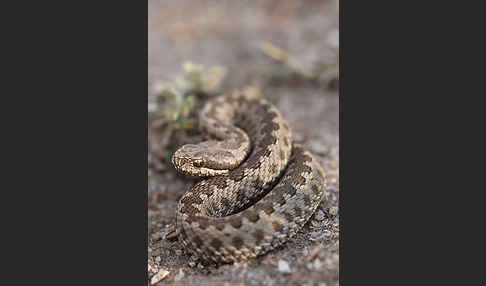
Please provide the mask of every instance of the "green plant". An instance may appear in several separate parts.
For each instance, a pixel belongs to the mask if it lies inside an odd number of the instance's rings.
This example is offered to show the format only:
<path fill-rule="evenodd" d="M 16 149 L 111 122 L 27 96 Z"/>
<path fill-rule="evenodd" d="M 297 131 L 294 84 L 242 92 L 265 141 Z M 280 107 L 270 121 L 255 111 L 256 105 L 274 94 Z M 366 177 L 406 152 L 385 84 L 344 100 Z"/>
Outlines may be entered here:
<path fill-rule="evenodd" d="M 221 83 L 224 78 L 226 74 L 226 68 L 219 66 L 214 66 L 207 69 L 202 65 L 196 64 L 188 61 L 183 63 L 184 74 L 176 78 L 175 83 L 179 89 L 189 92 L 205 95 L 213 95 L 217 93 L 220 89 Z"/>
<path fill-rule="evenodd" d="M 163 114 L 165 118 L 174 124 L 176 128 L 181 129 L 190 129 L 194 127 L 194 122 L 188 118 L 191 112 L 195 105 L 196 100 L 194 95 L 185 95 L 171 84 L 166 84 L 163 89 L 161 94 L 158 100 L 159 106 L 165 103 L 165 107 L 163 110 Z"/>
<path fill-rule="evenodd" d="M 197 97 L 202 95 L 209 96 L 217 94 L 226 73 L 225 67 L 215 66 L 206 69 L 201 65 L 192 63 L 188 61 L 183 63 L 183 69 L 184 73 L 180 76 L 176 77 L 173 82 L 164 84 L 161 92 L 157 97 L 157 104 L 162 112 L 164 119 L 170 122 L 177 129 L 192 129 L 195 125 L 195 121 L 190 119 L 191 112 L 196 105 Z"/>

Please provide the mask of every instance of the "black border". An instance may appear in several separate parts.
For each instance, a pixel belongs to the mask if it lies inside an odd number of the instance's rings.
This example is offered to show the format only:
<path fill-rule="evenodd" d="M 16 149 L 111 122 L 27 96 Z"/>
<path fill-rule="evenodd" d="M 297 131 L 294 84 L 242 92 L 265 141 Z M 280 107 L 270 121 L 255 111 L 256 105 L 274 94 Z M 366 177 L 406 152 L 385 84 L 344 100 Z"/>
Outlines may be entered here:
<path fill-rule="evenodd" d="M 473 55 L 470 44 L 459 47 L 463 42 L 461 30 L 474 35 L 470 30 L 484 25 L 471 24 L 473 8 L 464 13 L 463 8 L 454 4 L 437 6 L 434 2 L 402 3 L 388 1 L 372 2 L 340 1 L 340 285 L 370 284 L 375 285 L 466 285 L 471 276 L 468 254 L 476 253 L 476 249 L 463 249 L 473 245 L 470 237 L 464 238 L 457 229 L 476 229 L 465 222 L 472 219 L 463 208 L 482 209 L 471 205 L 471 197 L 462 193 L 473 175 L 465 170 L 469 166 L 468 162 L 455 162 L 460 158 L 477 158 L 477 153 L 469 154 L 471 141 L 463 139 L 460 130 L 469 130 L 471 122 L 463 122 L 475 111 L 469 106 L 463 110 L 459 107 L 470 101 L 460 97 L 465 93 L 475 94 L 480 88 L 472 91 L 468 63 L 475 63 L 480 56 Z M 478 126 L 476 130 L 485 129 Z"/>
<path fill-rule="evenodd" d="M 128 1 L 104 2 L 100 1 L 58 2 L 45 1 L 41 3 L 19 3 L 18 7 L 5 7 L 3 11 L 13 19 L 5 19 L 11 32 L 3 34 L 4 52 L 5 84 L 10 90 L 3 92 L 3 110 L 9 113 L 4 121 L 11 127 L 2 134 L 4 141 L 10 143 L 3 161 L 9 172 L 1 181 L 8 184 L 1 190 L 9 197 L 2 200 L 8 224 L 2 224 L 3 251 L 2 256 L 10 267 L 1 273 L 4 278 L 25 285 L 46 282 L 51 285 L 147 285 L 147 60 L 148 16 L 147 1 Z"/>

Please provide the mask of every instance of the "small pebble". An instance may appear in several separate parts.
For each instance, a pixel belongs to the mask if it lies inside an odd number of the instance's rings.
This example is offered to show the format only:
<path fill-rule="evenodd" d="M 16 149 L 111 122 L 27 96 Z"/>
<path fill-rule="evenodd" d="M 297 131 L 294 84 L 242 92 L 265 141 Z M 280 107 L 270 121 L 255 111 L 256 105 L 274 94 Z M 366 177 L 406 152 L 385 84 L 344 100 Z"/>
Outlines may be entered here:
<path fill-rule="evenodd" d="M 166 236 L 167 233 L 165 231 L 161 231 L 163 232 L 160 232 L 160 236 L 162 240 L 164 240 Z"/>
<path fill-rule="evenodd" d="M 196 266 L 196 263 L 192 261 L 188 263 L 190 267 L 192 267 Z"/>
<path fill-rule="evenodd" d="M 155 259 L 155 262 L 158 263 L 161 261 L 161 257 L 159 256 L 158 255 Z"/>
<path fill-rule="evenodd" d="M 291 270 L 289 264 L 284 260 L 279 260 L 278 264 L 278 268 L 280 272 L 285 273 L 291 273 Z"/>
<path fill-rule="evenodd" d="M 317 220 L 322 221 L 325 217 L 325 213 L 321 210 L 320 210 L 316 213 L 315 218 Z"/>
<path fill-rule="evenodd" d="M 166 277 L 170 272 L 164 269 L 161 269 L 158 273 L 153 276 L 150 283 L 152 285 L 157 283 Z"/>
<path fill-rule="evenodd" d="M 333 216 L 336 216 L 338 213 L 338 207 L 334 207 L 336 206 L 332 207 L 329 209 L 329 214 Z"/>
<path fill-rule="evenodd" d="M 148 262 L 148 271 L 154 273 L 158 272 L 157 271 L 156 267 L 155 266 L 154 264 L 153 266 L 153 262 L 149 261 Z"/>

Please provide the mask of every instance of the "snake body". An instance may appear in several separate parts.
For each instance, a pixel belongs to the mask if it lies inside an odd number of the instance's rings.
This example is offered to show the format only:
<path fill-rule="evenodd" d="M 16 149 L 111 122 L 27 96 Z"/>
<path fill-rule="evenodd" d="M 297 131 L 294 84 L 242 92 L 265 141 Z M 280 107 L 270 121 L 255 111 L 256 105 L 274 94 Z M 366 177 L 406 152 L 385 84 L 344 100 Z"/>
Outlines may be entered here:
<path fill-rule="evenodd" d="M 282 244 L 295 234 L 313 214 L 323 197 L 326 187 L 326 179 L 322 168 L 312 154 L 301 146 L 292 142 L 290 126 L 274 105 L 263 99 L 255 88 L 247 88 L 241 91 L 237 90 L 230 95 L 219 96 L 208 101 L 199 113 L 199 122 L 201 131 L 210 135 L 213 139 L 202 143 L 185 145 L 176 151 L 172 158 L 172 163 L 178 171 L 188 175 L 208 177 L 194 185 L 180 200 L 177 209 L 176 227 L 179 240 L 187 250 L 208 261 L 228 263 L 250 259 L 266 252 Z"/>

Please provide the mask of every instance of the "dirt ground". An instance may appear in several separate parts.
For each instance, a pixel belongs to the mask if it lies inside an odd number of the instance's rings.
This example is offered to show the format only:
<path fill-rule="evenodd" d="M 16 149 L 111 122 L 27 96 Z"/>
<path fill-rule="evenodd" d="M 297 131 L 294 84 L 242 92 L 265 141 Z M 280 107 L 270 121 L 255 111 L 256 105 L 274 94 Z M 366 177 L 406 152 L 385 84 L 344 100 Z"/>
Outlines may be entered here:
<path fill-rule="evenodd" d="M 218 1 L 148 0 L 148 54 L 149 110 L 156 114 L 159 107 L 153 104 L 162 83 L 170 81 L 182 72 L 181 64 L 188 60 L 208 66 L 220 65 L 227 68 L 227 74 L 222 84 L 222 91 L 229 91 L 250 84 L 259 86 L 267 99 L 274 103 L 291 125 L 294 141 L 302 143 L 315 154 L 324 167 L 328 181 L 327 195 L 316 212 L 302 230 L 286 244 L 252 261 L 236 264 L 219 266 L 207 265 L 185 253 L 178 243 L 165 240 L 169 228 L 174 222 L 178 199 L 197 181 L 176 173 L 170 164 L 158 155 L 155 146 L 165 146 L 170 154 L 174 145 L 200 140 L 199 134 L 180 131 L 170 133 L 163 128 L 156 129 L 151 127 L 157 119 L 149 114 L 148 229 L 148 269 L 149 285 L 307 285 L 330 286 L 339 284 L 339 216 L 338 211 L 339 189 L 339 96 L 334 77 L 336 73 L 329 68 L 321 72 L 317 80 L 294 80 L 290 77 L 282 78 L 275 69 L 268 69 L 274 62 L 260 50 L 262 42 L 269 42 L 283 49 L 304 67 L 335 67 L 338 62 L 338 2 L 334 0 L 316 1 Z"/>

